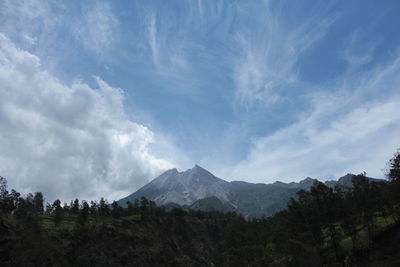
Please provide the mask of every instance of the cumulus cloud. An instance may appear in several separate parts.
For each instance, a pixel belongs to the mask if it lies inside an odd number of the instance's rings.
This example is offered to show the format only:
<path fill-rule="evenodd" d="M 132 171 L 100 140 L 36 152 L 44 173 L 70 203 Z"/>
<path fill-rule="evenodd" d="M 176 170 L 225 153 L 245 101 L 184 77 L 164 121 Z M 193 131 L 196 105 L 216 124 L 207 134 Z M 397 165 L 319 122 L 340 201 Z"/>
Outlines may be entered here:
<path fill-rule="evenodd" d="M 356 76 L 346 74 L 343 85 L 331 88 L 330 93 L 315 93 L 310 95 L 311 111 L 301 114 L 296 122 L 267 136 L 254 139 L 252 147 L 246 159 L 240 162 L 229 175 L 238 178 L 250 177 L 259 182 L 271 182 L 278 179 L 288 181 L 301 179 L 307 176 L 313 176 L 319 178 L 337 178 L 348 172 L 357 173 L 365 171 L 371 176 L 384 177 L 382 170 L 388 160 L 400 145 L 400 113 L 397 106 L 400 101 L 399 87 L 400 81 L 400 58 L 397 54 L 391 63 L 377 67 L 373 70 Z"/>
<path fill-rule="evenodd" d="M 100 78 L 95 76 L 97 87 L 93 88 L 85 83 L 77 81 L 69 85 L 63 84 L 55 77 L 41 68 L 40 59 L 31 53 L 19 49 L 4 34 L 0 35 L 0 173 L 9 179 L 10 185 L 24 192 L 43 191 L 50 200 L 57 197 L 67 200 L 73 197 L 92 198 L 103 196 L 113 199 L 130 193 L 164 170 L 173 166 L 170 162 L 153 154 L 148 147 L 155 141 L 154 133 L 146 127 L 130 120 L 124 112 L 123 101 L 124 95 L 121 89 L 113 88 Z"/>

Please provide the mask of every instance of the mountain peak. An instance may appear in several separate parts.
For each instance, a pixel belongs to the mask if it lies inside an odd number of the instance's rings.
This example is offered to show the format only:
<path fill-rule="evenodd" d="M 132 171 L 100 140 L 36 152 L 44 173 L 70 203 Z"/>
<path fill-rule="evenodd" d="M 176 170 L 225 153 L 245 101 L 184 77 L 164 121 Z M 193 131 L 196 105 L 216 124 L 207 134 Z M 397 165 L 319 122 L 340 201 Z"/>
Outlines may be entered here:
<path fill-rule="evenodd" d="M 123 203 L 131 199 L 139 198 L 144 196 L 154 201 L 160 205 L 166 204 L 172 202 L 181 205 L 191 205 L 194 201 L 208 197 L 214 196 L 219 198 L 222 201 L 228 201 L 228 189 L 229 183 L 221 179 L 216 177 L 211 173 L 198 165 L 195 165 L 194 167 L 183 172 L 180 172 L 176 169 L 172 169 L 168 170 L 134 193 L 120 201 Z"/>
<path fill-rule="evenodd" d="M 188 171 L 195 173 L 208 173 L 212 174 L 210 172 L 196 164 L 196 165 L 189 170 Z"/>
<path fill-rule="evenodd" d="M 310 177 L 306 177 L 305 179 L 300 181 L 299 184 L 304 187 L 304 186 L 308 188 L 309 187 L 310 187 L 317 181 L 319 180 L 315 179 L 314 179 Z"/>
<path fill-rule="evenodd" d="M 192 169 L 193 170 L 199 169 L 203 170 L 205 169 L 201 167 L 198 165 L 196 163 Z"/>
<path fill-rule="evenodd" d="M 306 178 L 301 181 L 313 181 L 318 180 L 310 177 L 306 177 Z"/>
<path fill-rule="evenodd" d="M 171 168 L 173 169 L 170 169 L 164 172 L 163 174 L 177 174 L 178 172 L 179 171 L 175 168 Z"/>

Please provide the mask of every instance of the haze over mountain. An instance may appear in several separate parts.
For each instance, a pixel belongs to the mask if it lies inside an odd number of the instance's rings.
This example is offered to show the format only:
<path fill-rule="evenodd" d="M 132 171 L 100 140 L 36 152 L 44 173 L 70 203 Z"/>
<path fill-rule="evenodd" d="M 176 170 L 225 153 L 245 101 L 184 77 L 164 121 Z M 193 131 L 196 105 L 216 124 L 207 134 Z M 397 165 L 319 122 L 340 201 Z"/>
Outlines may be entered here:
<path fill-rule="evenodd" d="M 307 191 L 318 180 L 309 177 L 299 182 L 284 183 L 278 181 L 272 184 L 255 183 L 251 183 L 240 181 L 235 181 L 229 182 L 217 177 L 202 167 L 195 165 L 194 167 L 183 172 L 179 172 L 176 168 L 168 170 L 132 194 L 118 201 L 120 205 L 125 206 L 128 201 L 133 203 L 135 199 L 139 199 L 142 197 L 155 201 L 157 205 L 175 206 L 176 205 L 187 207 L 194 209 L 207 210 L 236 211 L 248 217 L 252 217 L 269 216 L 285 208 L 289 199 L 296 196 L 296 192 L 302 189 Z M 348 187 L 352 187 L 352 180 L 353 174 L 348 174 L 335 181 L 331 180 L 324 183 L 328 186 L 333 187 L 337 184 Z"/>

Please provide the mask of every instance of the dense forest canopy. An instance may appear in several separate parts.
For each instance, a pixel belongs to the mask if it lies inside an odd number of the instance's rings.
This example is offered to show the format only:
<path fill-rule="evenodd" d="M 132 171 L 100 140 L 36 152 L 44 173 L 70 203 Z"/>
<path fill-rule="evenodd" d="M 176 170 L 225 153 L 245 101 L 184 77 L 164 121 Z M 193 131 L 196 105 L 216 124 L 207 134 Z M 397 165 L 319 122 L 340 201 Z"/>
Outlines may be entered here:
<path fill-rule="evenodd" d="M 6 179 L 0 176 L 0 266 L 7 266 L 383 266 L 398 266 L 400 262 L 399 256 L 400 226 L 400 151 L 388 163 L 387 173 L 388 181 L 377 182 L 368 180 L 363 173 L 352 178 L 353 187 L 337 186 L 332 188 L 316 181 L 309 191 L 300 190 L 297 197 L 290 200 L 286 209 L 270 217 L 247 220 L 241 215 L 234 212 L 205 212 L 197 210 L 185 210 L 178 207 L 167 209 L 143 197 L 130 203 L 124 209 L 116 202 L 109 204 L 103 197 L 98 201 L 73 200 L 69 203 L 63 203 L 59 200 L 45 204 L 43 193 L 38 192 L 24 196 L 13 189 L 9 191 Z"/>

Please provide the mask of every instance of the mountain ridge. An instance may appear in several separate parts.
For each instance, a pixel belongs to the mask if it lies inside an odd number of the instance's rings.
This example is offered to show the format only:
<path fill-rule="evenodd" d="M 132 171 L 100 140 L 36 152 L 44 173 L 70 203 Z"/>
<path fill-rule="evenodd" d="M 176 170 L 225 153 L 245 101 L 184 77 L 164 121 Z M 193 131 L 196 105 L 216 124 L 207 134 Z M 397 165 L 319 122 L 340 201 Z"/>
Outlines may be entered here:
<path fill-rule="evenodd" d="M 319 180 L 309 177 L 297 182 L 286 183 L 279 181 L 270 184 L 258 183 L 252 183 L 241 181 L 233 181 L 229 182 L 217 177 L 207 170 L 196 164 L 193 168 L 180 172 L 175 168 L 166 171 L 135 192 L 128 196 L 119 200 L 118 203 L 124 207 L 128 201 L 133 203 L 135 199 L 139 199 L 145 197 L 156 202 L 157 205 L 168 205 L 172 203 L 182 206 L 194 209 L 207 210 L 213 210 L 212 203 L 220 207 L 224 207 L 223 211 L 231 210 L 231 206 L 238 212 L 247 217 L 256 217 L 269 216 L 286 208 L 287 203 L 291 197 L 296 197 L 296 193 L 300 190 L 308 190 L 313 184 Z M 336 181 L 332 180 L 322 182 L 333 188 L 336 184 L 344 186 L 351 187 L 351 180 L 354 174 L 347 174 Z M 221 203 L 215 200 L 214 198 L 220 199 Z M 370 178 L 371 180 L 378 181 L 378 179 Z"/>
<path fill-rule="evenodd" d="M 205 169 L 197 165 L 193 166 L 195 167 L 182 172 L 178 172 L 177 169 L 171 169 L 166 171 L 132 194 L 118 201 L 124 205 L 126 201 L 132 200 L 144 196 L 154 201 L 159 205 L 164 205 L 170 202 L 182 205 L 191 205 L 197 200 L 208 197 L 216 196 L 221 200 L 227 202 L 229 199 L 227 189 L 228 182 L 215 176 Z"/>

